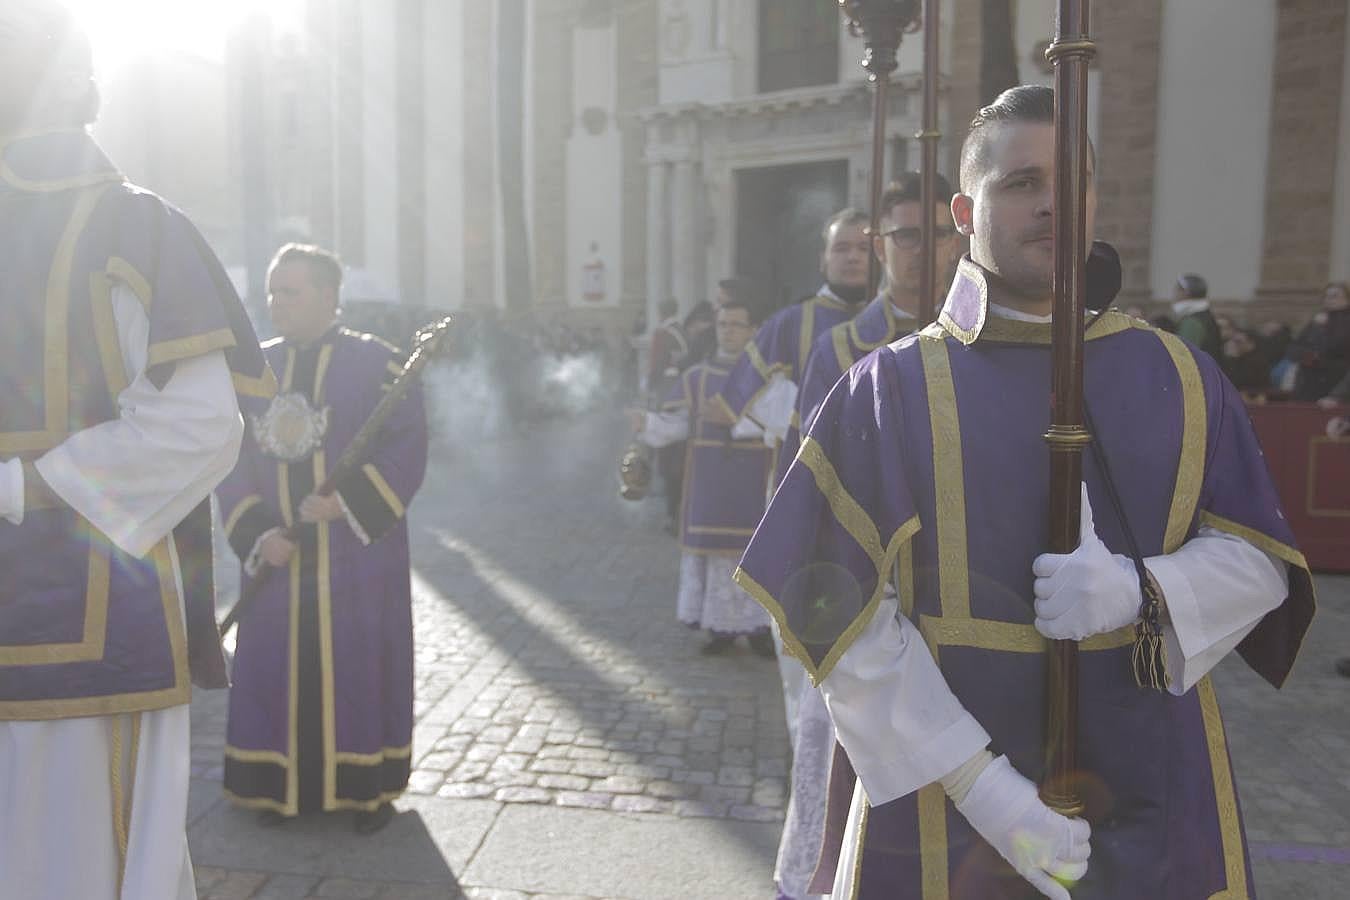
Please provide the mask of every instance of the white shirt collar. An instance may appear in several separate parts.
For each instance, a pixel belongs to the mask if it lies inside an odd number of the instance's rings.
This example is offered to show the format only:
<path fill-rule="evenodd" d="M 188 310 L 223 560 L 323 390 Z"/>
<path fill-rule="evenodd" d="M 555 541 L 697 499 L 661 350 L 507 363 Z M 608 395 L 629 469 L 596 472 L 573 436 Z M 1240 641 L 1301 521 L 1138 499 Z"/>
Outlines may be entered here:
<path fill-rule="evenodd" d="M 1017 321 L 1036 323 L 1048 323 L 1052 321 L 1052 315 L 1037 315 L 1028 313 L 990 301 L 988 305 L 989 314 L 997 317 Z"/>

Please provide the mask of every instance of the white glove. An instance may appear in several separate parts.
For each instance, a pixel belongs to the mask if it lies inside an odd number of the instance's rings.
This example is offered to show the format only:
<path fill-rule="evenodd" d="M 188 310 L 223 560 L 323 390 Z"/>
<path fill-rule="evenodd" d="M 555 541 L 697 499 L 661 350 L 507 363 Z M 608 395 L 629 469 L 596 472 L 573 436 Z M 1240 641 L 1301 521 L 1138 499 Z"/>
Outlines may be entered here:
<path fill-rule="evenodd" d="M 1060 882 L 1076 882 L 1086 874 L 1090 852 L 1091 825 L 1081 819 L 1064 817 L 1052 811 L 1041 802 L 1035 785 L 1015 770 L 1004 755 L 989 763 L 956 807 L 974 828 L 1014 869 L 1043 895 L 1056 900 L 1071 900 L 1069 892 Z"/>
<path fill-rule="evenodd" d="M 24 477 L 21 462 L 17 457 L 0 463 L 0 517 L 16 525 L 22 525 L 25 509 L 24 494 Z"/>
<path fill-rule="evenodd" d="M 1080 545 L 1072 554 L 1041 554 L 1033 562 L 1036 628 L 1046 638 L 1061 640 L 1082 640 L 1090 636 L 1113 631 L 1137 621 L 1142 595 L 1135 566 L 1129 558 L 1119 554 L 1112 554 L 1096 533 L 1086 487 L 1082 487 Z"/>
<path fill-rule="evenodd" d="M 775 447 L 782 443 L 790 427 L 798 393 L 797 385 L 780 372 L 774 375 L 768 386 L 755 401 L 746 413 L 764 428 L 763 439 L 767 446 Z"/>

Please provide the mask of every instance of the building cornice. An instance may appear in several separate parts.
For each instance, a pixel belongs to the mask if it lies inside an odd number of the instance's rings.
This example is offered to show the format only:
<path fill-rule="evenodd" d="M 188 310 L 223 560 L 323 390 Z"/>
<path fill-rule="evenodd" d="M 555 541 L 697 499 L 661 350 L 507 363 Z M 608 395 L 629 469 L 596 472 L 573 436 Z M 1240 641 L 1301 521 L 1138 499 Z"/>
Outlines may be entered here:
<path fill-rule="evenodd" d="M 681 103 L 665 104 L 638 110 L 634 116 L 645 125 L 666 121 L 728 119 L 797 112 L 818 108 L 870 102 L 872 90 L 866 80 L 818 87 L 802 88 L 763 94 L 717 103 Z M 893 77 L 890 87 L 901 94 L 916 93 L 922 88 L 922 76 L 916 72 Z M 945 91 L 945 83 L 940 86 L 940 91 Z"/>

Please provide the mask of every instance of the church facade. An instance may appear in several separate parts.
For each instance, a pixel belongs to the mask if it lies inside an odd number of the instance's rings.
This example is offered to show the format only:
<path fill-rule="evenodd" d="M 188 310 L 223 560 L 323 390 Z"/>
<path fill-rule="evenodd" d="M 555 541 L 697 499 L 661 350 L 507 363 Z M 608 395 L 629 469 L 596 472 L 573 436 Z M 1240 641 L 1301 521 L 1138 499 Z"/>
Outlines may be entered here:
<path fill-rule="evenodd" d="M 314 0 L 304 32 L 286 44 L 287 61 L 264 93 L 265 133 L 290 128 L 293 152 L 269 152 L 269 229 L 330 244 L 402 301 L 449 307 L 490 304 L 563 313 L 584 321 L 627 321 L 671 295 L 686 308 L 713 294 L 717 280 L 737 272 L 762 278 L 781 302 L 812 290 L 821 221 L 842 205 L 865 206 L 870 164 L 870 98 L 859 40 L 846 34 L 833 3 L 816 0 L 499 0 L 452 5 L 429 0 Z M 1327 280 L 1350 277 L 1350 74 L 1345 0 L 1288 0 L 1233 4 L 1218 0 L 1147 0 L 1126 5 L 1094 4 L 1099 56 L 1090 76 L 1091 127 L 1100 158 L 1098 236 L 1117 244 L 1126 263 L 1125 297 L 1166 300 L 1178 274 L 1195 271 L 1208 278 L 1212 295 L 1245 315 L 1303 317 Z M 980 101 L 981 4 L 951 0 L 943 4 L 941 146 L 946 172 L 954 172 L 959 136 Z M 892 172 L 918 165 L 921 36 L 909 35 L 902 46 L 888 124 L 888 166 Z M 1012 0 L 1012 41 L 1021 81 L 1051 82 L 1042 54 L 1052 27 L 1054 0 Z"/>

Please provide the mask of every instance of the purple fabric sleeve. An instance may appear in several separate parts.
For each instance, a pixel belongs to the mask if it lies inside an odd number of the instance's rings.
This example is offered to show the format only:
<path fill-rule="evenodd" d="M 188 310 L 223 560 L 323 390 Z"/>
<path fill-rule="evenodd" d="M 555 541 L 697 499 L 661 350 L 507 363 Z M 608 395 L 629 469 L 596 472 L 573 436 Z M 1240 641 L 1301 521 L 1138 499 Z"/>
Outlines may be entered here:
<path fill-rule="evenodd" d="M 832 329 L 818 336 L 814 341 L 811 352 L 805 364 L 800 382 L 797 403 L 798 414 L 803 428 L 809 430 L 821 404 L 841 375 L 833 341 L 834 335 Z"/>
<path fill-rule="evenodd" d="M 1195 351 L 1209 400 L 1208 456 L 1200 499 L 1199 523 L 1235 534 L 1283 561 L 1289 566 L 1289 594 L 1282 605 L 1268 613 L 1238 647 L 1240 655 L 1257 673 L 1278 688 L 1287 679 L 1317 607 L 1311 573 L 1290 529 L 1245 405 L 1239 393 L 1206 354 Z"/>
<path fill-rule="evenodd" d="M 778 619 L 786 647 L 804 664 L 814 681 L 822 680 L 874 611 L 900 546 L 918 530 L 919 522 L 906 478 L 902 444 L 903 422 L 888 350 L 882 349 L 856 364 L 828 395 L 813 426 L 774 497 L 741 562 L 737 580 Z"/>

